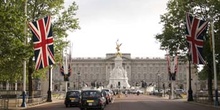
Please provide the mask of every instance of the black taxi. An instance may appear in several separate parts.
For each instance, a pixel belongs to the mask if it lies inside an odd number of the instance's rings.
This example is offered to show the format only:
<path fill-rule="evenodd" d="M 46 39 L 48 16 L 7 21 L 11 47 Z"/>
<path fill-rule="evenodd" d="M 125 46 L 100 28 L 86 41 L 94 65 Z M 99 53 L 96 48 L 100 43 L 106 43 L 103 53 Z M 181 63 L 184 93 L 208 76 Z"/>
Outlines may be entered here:
<path fill-rule="evenodd" d="M 106 100 L 101 91 L 97 90 L 83 90 L 81 93 L 81 101 L 80 110 L 86 110 L 92 108 L 96 109 L 97 110 L 104 110 L 106 104 Z"/>
<path fill-rule="evenodd" d="M 81 91 L 79 90 L 70 90 L 66 92 L 66 95 L 64 103 L 66 107 L 73 106 L 79 106 L 80 104 L 81 95 Z"/>

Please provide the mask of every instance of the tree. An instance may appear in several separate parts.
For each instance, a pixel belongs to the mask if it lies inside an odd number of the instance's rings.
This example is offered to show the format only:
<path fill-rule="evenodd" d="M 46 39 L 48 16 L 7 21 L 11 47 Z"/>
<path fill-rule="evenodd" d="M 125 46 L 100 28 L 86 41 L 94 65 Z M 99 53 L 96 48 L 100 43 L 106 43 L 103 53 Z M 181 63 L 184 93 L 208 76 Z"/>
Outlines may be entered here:
<path fill-rule="evenodd" d="M 34 55 L 33 54 L 33 44 L 31 39 L 32 35 L 28 29 L 28 34 L 24 36 L 24 29 L 25 23 L 25 19 L 29 22 L 37 20 L 49 15 L 51 15 L 53 22 L 52 21 L 53 30 L 55 58 L 56 62 L 60 62 L 62 59 L 62 55 L 63 48 L 67 46 L 69 42 L 64 40 L 67 36 L 67 31 L 71 31 L 79 29 L 78 18 L 75 17 L 78 7 L 74 1 L 69 7 L 65 9 L 64 4 L 64 0 L 27 0 L 27 15 L 25 18 L 24 8 L 25 0 L 20 1 L 14 0 L 7 0 L 7 2 L 0 1 L 2 5 L 0 7 L 1 11 L 0 12 L 0 20 L 2 21 L 0 24 L 4 27 L 0 29 L 0 36 L 0 44 L 6 47 L 0 47 L 0 68 L 1 66 L 0 73 L 1 75 L 0 80 L 4 79 L 9 80 L 12 74 L 18 74 L 18 78 L 11 78 L 17 80 L 19 77 L 21 81 L 23 72 L 23 61 L 26 60 L 27 62 L 28 81 L 29 95 L 32 96 L 32 77 L 44 77 L 46 72 L 48 71 L 48 67 L 37 71 L 34 68 L 35 63 L 33 60 Z M 24 43 L 25 39 L 29 40 L 25 45 Z"/>
<path fill-rule="evenodd" d="M 218 18 L 220 13 L 220 9 L 218 7 L 220 6 L 220 2 L 217 0 L 170 0 L 167 4 L 167 8 L 168 12 L 162 15 L 161 16 L 161 23 L 163 23 L 163 30 L 161 34 L 157 34 L 155 38 L 161 43 L 161 49 L 165 50 L 169 49 L 170 53 L 169 54 L 173 55 L 177 51 L 178 47 L 180 52 L 187 58 L 187 51 L 188 51 L 185 34 L 185 13 L 188 12 L 201 19 L 214 18 L 214 26 L 215 24 L 214 31 L 214 35 L 219 37 L 220 31 L 219 32 L 220 26 L 220 22 Z M 203 52 L 204 58 L 207 63 L 208 64 L 203 67 L 208 71 L 204 71 L 199 74 L 207 74 L 208 84 L 209 94 L 209 98 L 212 102 L 213 99 L 212 96 L 212 80 L 213 76 L 212 65 L 213 67 L 212 54 L 211 49 L 209 43 L 211 39 L 210 38 L 210 34 L 207 33 L 204 41 L 205 43 Z M 219 50 L 220 44 L 219 43 L 215 43 L 216 51 L 216 59 L 217 65 L 219 65 L 220 57 L 219 59 L 220 48 Z M 219 42 L 219 38 L 215 38 L 215 42 Z M 209 31 L 210 29 L 210 25 L 208 29 Z"/>
<path fill-rule="evenodd" d="M 1 78 L 0 76 L 0 81 L 4 81 L 8 80 L 9 81 L 13 81 L 21 79 L 22 64 L 23 59 L 28 56 L 28 51 L 30 50 L 26 47 L 28 46 L 23 45 L 23 33 L 24 21 L 23 12 L 21 11 L 22 7 L 21 6 L 23 5 L 18 5 L 16 4 L 21 4 L 20 1 L 14 1 L 16 0 L 9 1 L 6 3 L 1 0 L 0 3 L 1 3 L 0 8 L 0 18 L 1 24 L 0 22 L 1 27 L 0 30 L 0 61 L 0 72 Z"/>
<path fill-rule="evenodd" d="M 78 8 L 74 1 L 70 6 L 69 6 L 67 10 L 65 10 L 63 5 L 64 1 L 62 0 L 47 0 L 49 1 L 41 0 L 31 0 L 33 1 L 28 1 L 28 15 L 32 15 L 27 18 L 31 20 L 36 20 L 45 16 L 50 15 L 54 17 L 55 18 L 52 24 L 53 24 L 53 36 L 54 38 L 55 58 L 57 62 L 60 62 L 62 58 L 61 59 L 62 54 L 61 56 L 64 47 L 67 46 L 68 42 L 63 41 L 63 38 L 67 37 L 67 32 L 68 30 L 72 30 L 79 29 L 78 20 L 76 17 L 75 19 L 76 11 Z M 29 76 L 28 78 L 30 83 L 32 82 L 32 74 L 36 72 L 33 70 L 33 66 L 29 66 L 28 71 Z M 33 63 L 32 56 L 30 57 L 29 58 L 29 63 L 27 64 L 32 65 Z M 29 84 L 29 92 L 31 92 L 32 88 L 32 84 Z M 31 42 L 30 46 L 32 44 Z M 46 70 L 48 70 L 47 67 Z"/>

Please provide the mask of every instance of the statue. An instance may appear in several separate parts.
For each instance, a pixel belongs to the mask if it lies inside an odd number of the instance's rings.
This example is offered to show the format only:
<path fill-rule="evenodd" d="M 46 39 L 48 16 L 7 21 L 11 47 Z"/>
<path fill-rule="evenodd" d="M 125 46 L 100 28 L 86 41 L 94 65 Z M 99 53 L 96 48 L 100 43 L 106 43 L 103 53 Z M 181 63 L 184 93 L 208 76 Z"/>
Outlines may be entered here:
<path fill-rule="evenodd" d="M 117 51 L 116 56 L 120 56 L 121 58 L 120 47 L 122 44 L 122 43 L 119 44 L 117 39 L 116 44 L 116 49 Z"/>

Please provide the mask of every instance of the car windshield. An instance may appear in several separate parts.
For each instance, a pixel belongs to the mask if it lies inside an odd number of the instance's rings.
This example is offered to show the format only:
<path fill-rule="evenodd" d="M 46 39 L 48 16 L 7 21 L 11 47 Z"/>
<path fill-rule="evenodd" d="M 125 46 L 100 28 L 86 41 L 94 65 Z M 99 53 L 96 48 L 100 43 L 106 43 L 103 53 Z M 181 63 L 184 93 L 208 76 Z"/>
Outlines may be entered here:
<path fill-rule="evenodd" d="M 79 96 L 81 94 L 77 91 L 68 91 L 67 94 L 67 96 Z"/>
<path fill-rule="evenodd" d="M 102 91 L 102 93 L 105 97 L 107 94 L 107 92 L 106 91 Z"/>
<path fill-rule="evenodd" d="M 100 97 L 101 95 L 99 92 L 95 91 L 84 91 L 82 94 L 83 97 Z"/>

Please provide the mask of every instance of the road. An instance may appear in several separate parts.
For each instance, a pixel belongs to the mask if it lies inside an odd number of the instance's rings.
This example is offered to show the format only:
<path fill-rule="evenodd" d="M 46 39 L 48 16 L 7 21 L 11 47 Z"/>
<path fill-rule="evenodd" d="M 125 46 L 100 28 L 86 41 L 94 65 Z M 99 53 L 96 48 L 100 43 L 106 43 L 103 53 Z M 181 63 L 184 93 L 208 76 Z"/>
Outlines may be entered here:
<path fill-rule="evenodd" d="M 130 95 L 127 97 L 123 96 L 119 98 L 115 96 L 115 100 L 110 104 L 106 106 L 105 110 L 220 110 L 220 108 L 214 107 L 209 105 L 205 105 L 199 104 L 192 102 L 188 102 L 184 100 L 171 100 L 163 98 L 155 97 L 156 96 L 140 95 L 138 96 L 134 95 Z M 63 103 L 63 101 L 58 101 L 38 106 L 29 108 L 26 109 L 29 110 L 80 110 L 80 109 L 76 107 L 72 107 L 66 108 Z"/>

